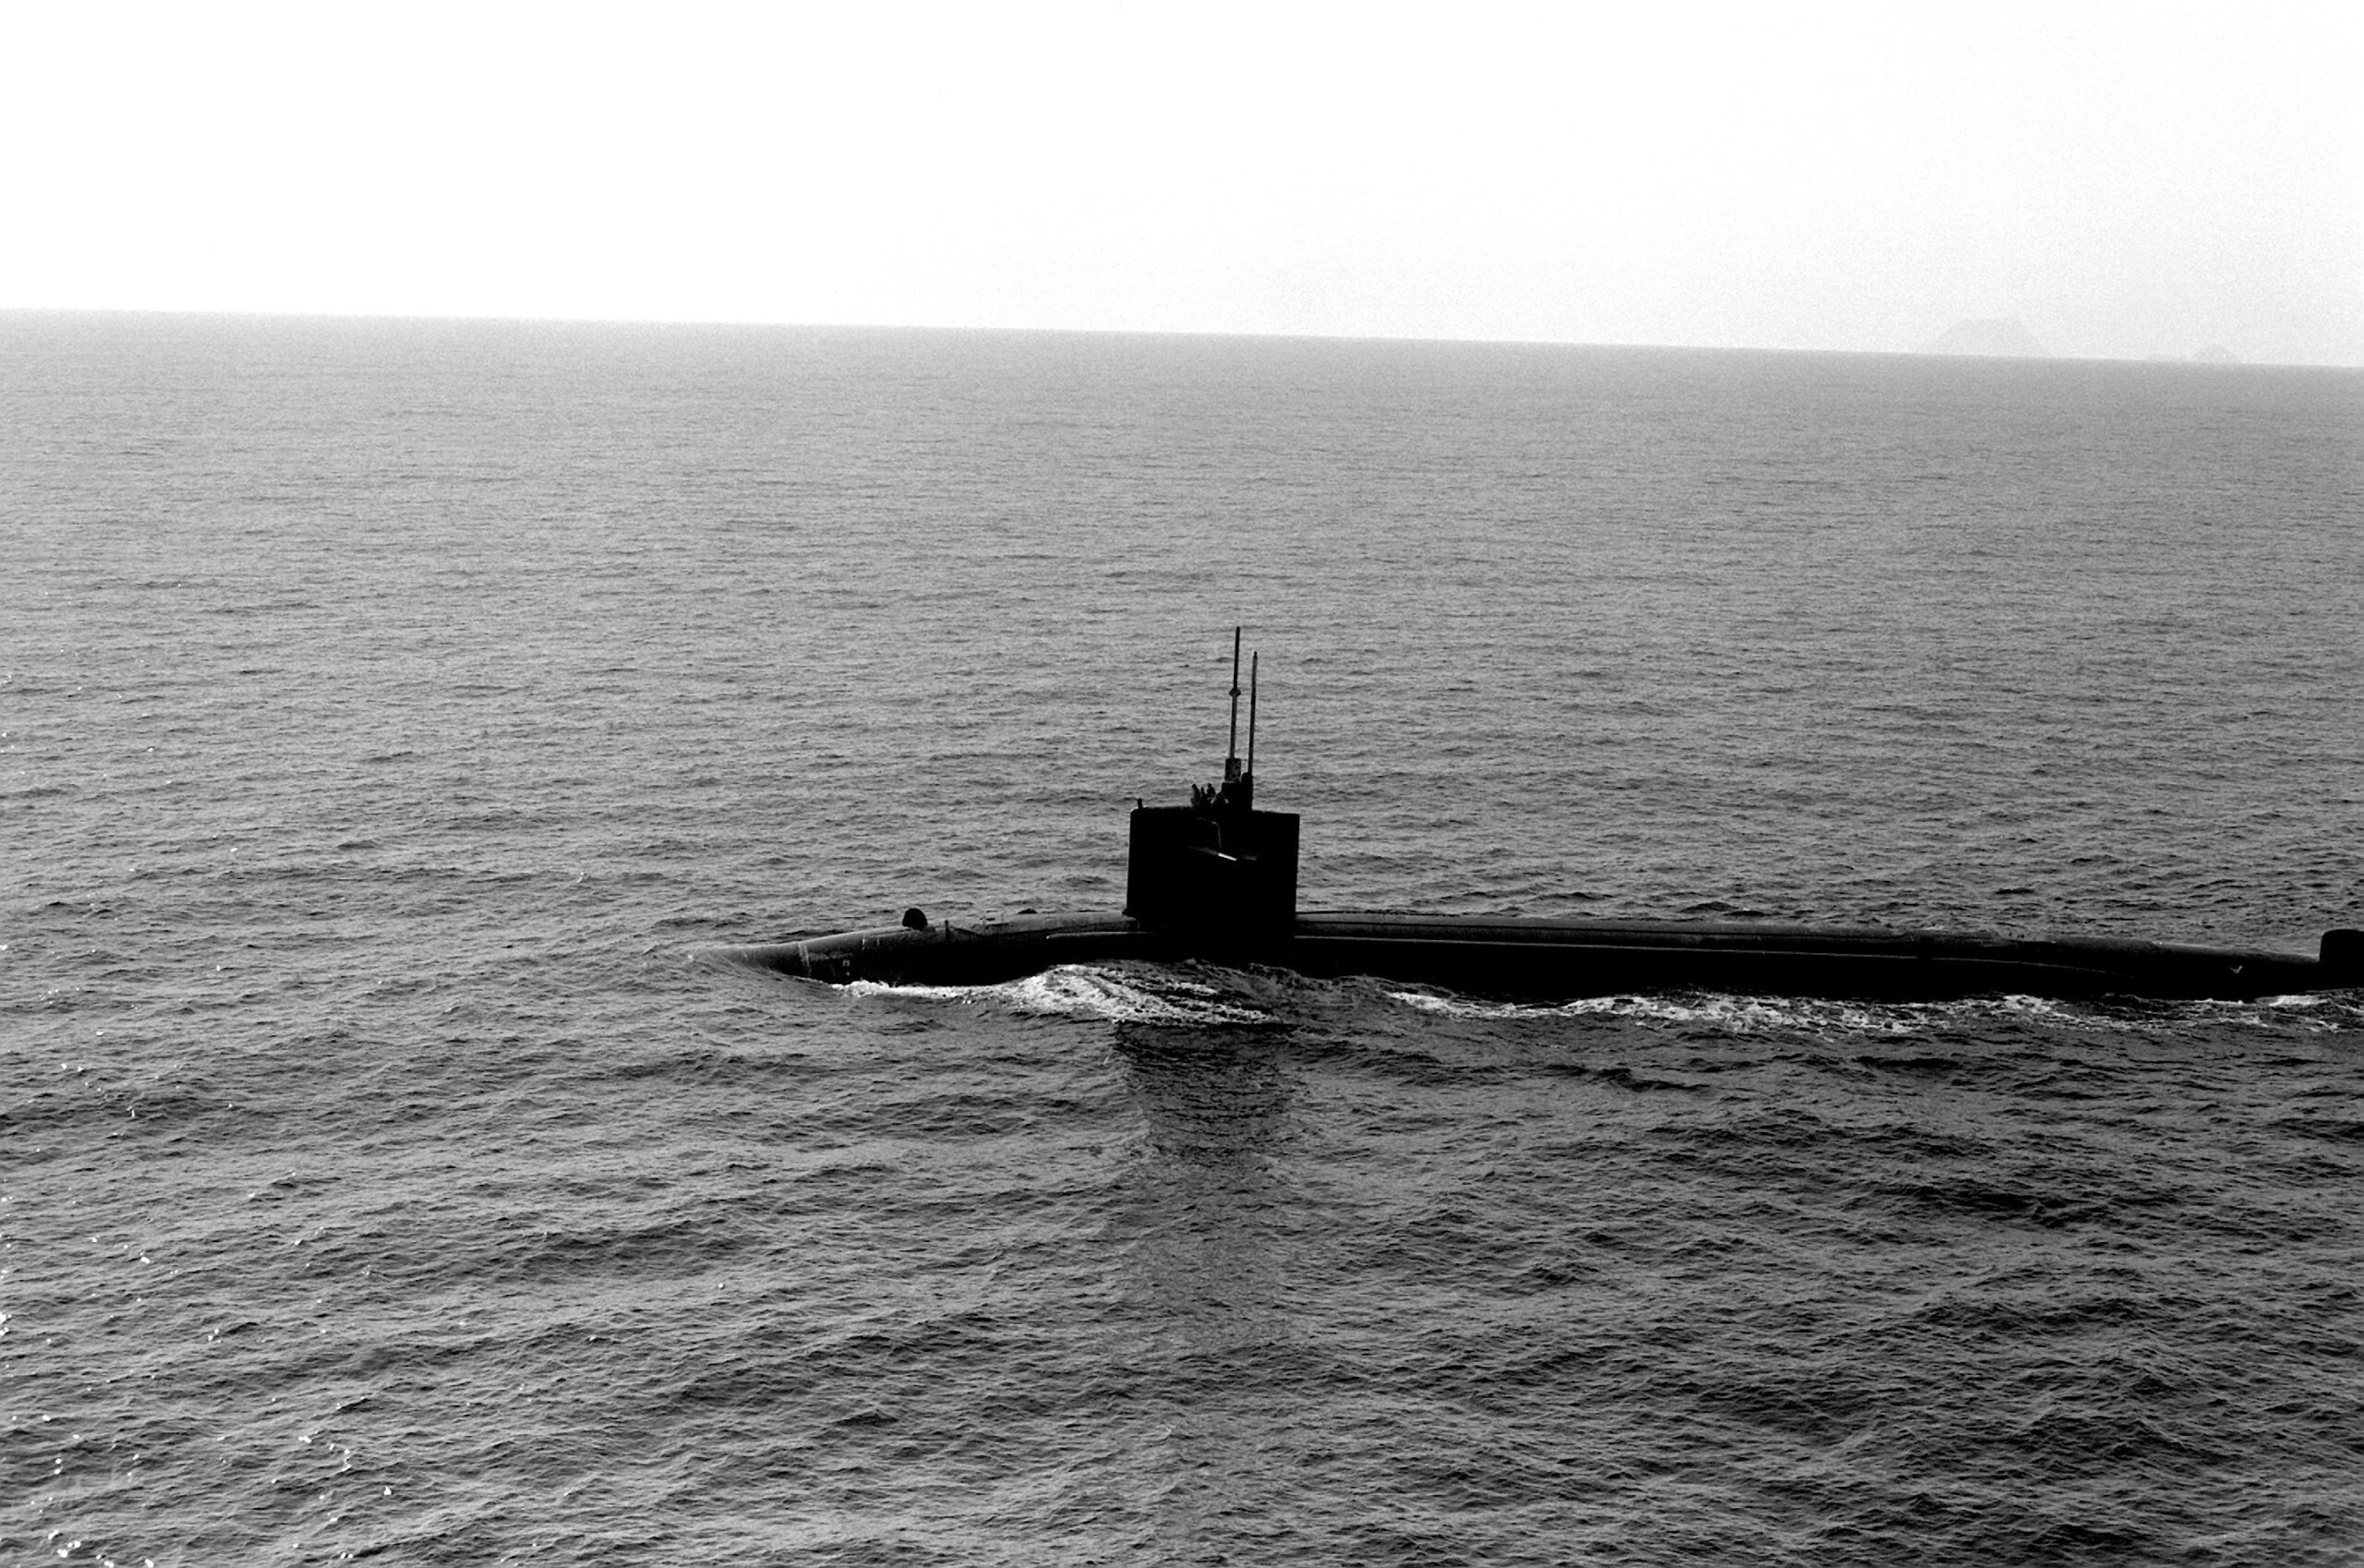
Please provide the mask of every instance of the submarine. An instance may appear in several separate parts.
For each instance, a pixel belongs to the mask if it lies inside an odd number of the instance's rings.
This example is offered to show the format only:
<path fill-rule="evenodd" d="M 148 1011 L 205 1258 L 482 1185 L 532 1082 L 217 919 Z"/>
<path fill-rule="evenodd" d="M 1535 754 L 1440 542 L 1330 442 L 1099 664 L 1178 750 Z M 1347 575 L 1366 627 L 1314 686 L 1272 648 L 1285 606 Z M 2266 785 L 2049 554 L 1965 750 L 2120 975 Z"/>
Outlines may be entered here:
<path fill-rule="evenodd" d="M 2254 999 L 2259 996 L 2364 986 L 2364 929 L 2328 930 L 2315 956 L 2117 937 L 2013 938 L 1930 930 L 1646 919 L 1456 916 L 1297 910 L 1300 816 L 1255 806 L 1256 660 L 1249 662 L 1248 759 L 1239 757 L 1240 632 L 1235 629 L 1229 750 L 1220 785 L 1193 786 L 1188 805 L 1137 805 L 1130 814 L 1126 900 L 1121 912 L 1024 913 L 993 922 L 931 921 L 915 907 L 897 925 L 722 949 L 722 956 L 770 971 L 831 983 L 992 985 L 1072 963 L 1196 961 L 1284 970 L 1321 979 L 1362 976 L 1489 996 L 1541 1001 L 1676 991 L 1910 1001 L 2007 994 L 2058 998 Z"/>

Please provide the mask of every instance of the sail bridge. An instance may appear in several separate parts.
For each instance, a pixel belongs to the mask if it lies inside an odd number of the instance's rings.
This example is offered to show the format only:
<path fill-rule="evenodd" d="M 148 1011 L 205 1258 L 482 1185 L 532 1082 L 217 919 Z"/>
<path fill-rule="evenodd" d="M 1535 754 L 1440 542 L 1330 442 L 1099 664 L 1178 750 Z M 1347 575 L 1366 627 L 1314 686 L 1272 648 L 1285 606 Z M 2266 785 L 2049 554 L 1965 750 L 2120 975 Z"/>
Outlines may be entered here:
<path fill-rule="evenodd" d="M 1295 923 L 1300 821 L 1298 814 L 1258 811 L 1253 804 L 1258 662 L 1249 666 L 1248 752 L 1244 766 L 1237 750 L 1241 628 L 1236 627 L 1229 742 L 1223 782 L 1219 787 L 1194 787 L 1188 806 L 1137 807 L 1130 816 L 1126 915 L 1156 931 L 1186 935 L 1220 947 L 1268 943 L 1290 935 Z"/>

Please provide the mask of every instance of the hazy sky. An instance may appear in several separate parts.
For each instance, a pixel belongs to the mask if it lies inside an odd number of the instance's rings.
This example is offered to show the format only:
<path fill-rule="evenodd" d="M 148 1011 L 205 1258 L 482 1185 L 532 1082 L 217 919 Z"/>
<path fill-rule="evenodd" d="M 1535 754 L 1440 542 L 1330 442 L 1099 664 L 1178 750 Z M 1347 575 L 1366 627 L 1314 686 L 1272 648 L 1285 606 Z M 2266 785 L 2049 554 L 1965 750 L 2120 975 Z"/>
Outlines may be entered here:
<path fill-rule="evenodd" d="M 2364 5 L 1705 6 L 794 6 L 0 4 L 0 305 L 1271 332 L 1827 348 L 1913 348 L 1964 317 L 2017 317 L 2056 353 L 2141 356 L 2223 343 L 2248 359 L 2364 363 Z"/>

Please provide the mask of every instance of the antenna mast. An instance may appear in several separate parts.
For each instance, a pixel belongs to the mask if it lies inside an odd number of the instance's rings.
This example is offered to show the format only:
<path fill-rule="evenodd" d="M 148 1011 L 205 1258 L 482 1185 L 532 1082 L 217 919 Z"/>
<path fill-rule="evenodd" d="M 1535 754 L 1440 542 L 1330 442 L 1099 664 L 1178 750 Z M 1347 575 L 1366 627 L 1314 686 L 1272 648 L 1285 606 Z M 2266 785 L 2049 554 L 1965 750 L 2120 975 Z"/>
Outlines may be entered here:
<path fill-rule="evenodd" d="M 1240 777 L 1240 762 L 1237 754 L 1238 701 L 1241 692 L 1238 679 L 1241 645 L 1241 627 L 1235 626 L 1234 669 L 1230 692 L 1230 730 L 1224 777 L 1226 784 L 1235 781 Z M 1252 713 L 1251 709 L 1251 739 L 1252 735 Z"/>
<path fill-rule="evenodd" d="M 1253 653 L 1250 657 L 1248 746 L 1247 761 L 1247 777 L 1252 779 L 1254 769 L 1258 667 L 1260 656 Z"/>

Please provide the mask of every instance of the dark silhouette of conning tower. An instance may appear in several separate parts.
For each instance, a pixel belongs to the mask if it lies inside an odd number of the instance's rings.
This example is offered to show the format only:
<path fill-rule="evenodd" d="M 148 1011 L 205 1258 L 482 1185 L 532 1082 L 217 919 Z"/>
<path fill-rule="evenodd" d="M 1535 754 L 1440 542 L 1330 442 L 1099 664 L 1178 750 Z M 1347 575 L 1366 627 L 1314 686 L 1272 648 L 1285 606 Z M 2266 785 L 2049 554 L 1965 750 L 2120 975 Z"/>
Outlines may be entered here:
<path fill-rule="evenodd" d="M 1286 942 L 1295 923 L 1300 820 L 1298 814 L 1259 811 L 1253 807 L 1257 662 L 1249 663 L 1248 752 L 1244 767 L 1238 751 L 1240 631 L 1236 627 L 1228 752 L 1220 786 L 1194 786 L 1189 806 L 1138 807 L 1131 814 L 1125 914 L 1159 932 L 1188 936 L 1194 944 L 1226 953 Z"/>

